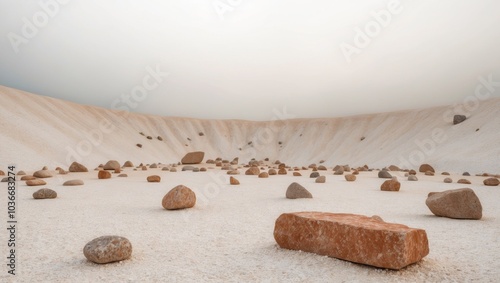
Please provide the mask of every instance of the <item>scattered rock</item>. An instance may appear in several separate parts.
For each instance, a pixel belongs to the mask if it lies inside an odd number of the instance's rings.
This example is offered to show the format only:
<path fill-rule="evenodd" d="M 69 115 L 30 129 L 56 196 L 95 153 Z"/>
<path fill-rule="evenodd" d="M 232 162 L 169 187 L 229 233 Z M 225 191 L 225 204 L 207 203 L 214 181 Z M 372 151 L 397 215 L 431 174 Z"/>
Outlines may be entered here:
<path fill-rule="evenodd" d="M 4 176 L 5 175 L 4 171 L 0 170 L 0 176 Z"/>
<path fill-rule="evenodd" d="M 332 257 L 352 262 L 383 268 L 398 270 L 419 261 L 429 253 L 428 239 L 425 230 L 412 228 L 404 225 L 383 222 L 376 218 L 351 214 L 340 214 L 316 212 L 283 213 L 275 222 L 274 235 L 275 240 L 281 248 L 304 251 Z"/>
<path fill-rule="evenodd" d="M 343 177 L 345 177 L 346 181 L 351 182 L 357 181 L 356 180 L 356 176 L 353 174 L 347 174 Z"/>
<path fill-rule="evenodd" d="M 461 175 L 466 176 L 471 176 L 469 172 L 465 172 Z"/>
<path fill-rule="evenodd" d="M 324 165 L 320 165 L 320 167 L 319 165 L 317 169 L 321 171 L 326 171 L 327 169 Z"/>
<path fill-rule="evenodd" d="M 416 171 L 412 169 L 413 170 L 409 170 L 408 173 L 410 175 L 415 175 L 418 173 Z"/>
<path fill-rule="evenodd" d="M 342 167 L 338 168 L 334 173 L 334 175 L 343 175 L 344 173 L 344 168 Z"/>
<path fill-rule="evenodd" d="M 203 167 L 202 166 L 199 170 L 202 172 L 206 172 L 207 170 L 207 168 Z"/>
<path fill-rule="evenodd" d="M 189 165 L 185 166 L 182 166 L 184 167 L 180 170 L 185 171 L 193 171 L 196 167 Z"/>
<path fill-rule="evenodd" d="M 8 182 L 9 181 L 9 177 L 6 177 L 2 178 L 1 182 Z"/>
<path fill-rule="evenodd" d="M 175 168 L 170 168 L 170 172 L 177 172 L 177 169 Z"/>
<path fill-rule="evenodd" d="M 245 175 L 259 175 L 260 173 L 260 169 L 257 167 L 250 167 L 245 173 Z"/>
<path fill-rule="evenodd" d="M 57 197 L 57 193 L 53 190 L 46 188 L 42 188 L 35 192 L 32 195 L 34 199 L 52 199 Z"/>
<path fill-rule="evenodd" d="M 426 201 L 426 204 L 434 215 L 439 216 L 458 219 L 473 219 L 478 220 L 482 218 L 482 206 L 478 198 L 472 189 L 466 188 L 461 189 L 451 190 L 435 193 L 430 193 Z"/>
<path fill-rule="evenodd" d="M 229 175 L 238 175 L 241 173 L 237 170 L 230 170 L 226 173 Z"/>
<path fill-rule="evenodd" d="M 63 183 L 63 186 L 77 186 L 84 185 L 84 184 L 83 180 L 77 179 L 73 179 L 75 180 L 69 180 Z"/>
<path fill-rule="evenodd" d="M 35 180 L 30 180 L 26 181 L 26 185 L 31 186 L 35 186 L 46 185 L 46 182 L 44 180 L 38 179 L 33 179 Z"/>
<path fill-rule="evenodd" d="M 118 173 L 121 173 L 121 169 L 119 168 L 120 169 L 116 169 L 115 168 L 114 173 L 120 174 Z"/>
<path fill-rule="evenodd" d="M 384 170 L 380 171 L 378 173 L 378 178 L 380 178 L 391 179 L 392 177 L 392 176 L 388 171 Z"/>
<path fill-rule="evenodd" d="M 154 163 L 150 165 L 149 168 L 156 169 L 154 168 L 158 168 L 157 164 Z"/>
<path fill-rule="evenodd" d="M 387 168 L 391 171 L 401 171 L 401 170 L 398 166 L 392 165 Z"/>
<path fill-rule="evenodd" d="M 459 179 L 457 182 L 457 183 L 462 184 L 471 184 L 471 182 L 469 180 L 465 179 Z"/>
<path fill-rule="evenodd" d="M 371 215 L 371 219 L 381 222 L 385 222 L 381 217 L 377 215 L 373 215 L 372 217 Z"/>
<path fill-rule="evenodd" d="M 114 160 L 112 160 L 108 161 L 104 166 L 103 169 L 106 170 L 113 170 L 120 169 L 120 163 L 119 165 L 118 161 Z"/>
<path fill-rule="evenodd" d="M 188 153 L 182 158 L 181 163 L 184 164 L 198 164 L 202 162 L 204 157 L 205 153 L 201 151 L 197 151 L 195 152 L 190 152 Z"/>
<path fill-rule="evenodd" d="M 147 182 L 159 182 L 161 181 L 161 177 L 157 175 L 152 175 L 147 177 Z"/>
<path fill-rule="evenodd" d="M 451 174 L 448 172 L 442 172 L 441 176 L 442 175 L 446 175 L 448 176 Z"/>
<path fill-rule="evenodd" d="M 197 133 L 200 135 L 198 136 L 204 136 L 204 133 L 202 132 Z"/>
<path fill-rule="evenodd" d="M 461 123 L 465 121 L 466 120 L 466 116 L 464 115 L 455 115 L 453 120 L 453 124 L 456 125 Z"/>
<path fill-rule="evenodd" d="M 230 184 L 233 185 L 240 185 L 240 182 L 235 178 L 231 176 L 230 179 Z"/>
<path fill-rule="evenodd" d="M 319 172 L 313 172 L 310 174 L 310 178 L 316 178 L 320 176 Z"/>
<path fill-rule="evenodd" d="M 107 179 L 111 178 L 111 173 L 107 171 L 103 170 L 99 170 L 98 175 L 98 179 Z"/>
<path fill-rule="evenodd" d="M 186 208 L 190 208 L 194 206 L 196 202 L 196 195 L 192 190 L 187 187 L 182 185 L 178 185 L 171 190 L 166 194 L 162 200 L 162 205 L 165 209 L 170 210 L 182 209 Z"/>
<path fill-rule="evenodd" d="M 299 184 L 295 182 L 291 184 L 290 184 L 286 192 L 286 198 L 290 199 L 307 198 L 312 198 L 312 194 L 309 191 Z"/>
<path fill-rule="evenodd" d="M 26 173 L 24 171 L 20 170 L 17 174 L 18 176 L 22 175 L 26 175 Z"/>
<path fill-rule="evenodd" d="M 116 177 L 128 177 L 128 175 L 124 173 L 120 174 Z"/>
<path fill-rule="evenodd" d="M 37 179 L 36 177 L 28 175 L 24 175 L 26 176 L 22 176 L 20 180 L 23 181 L 33 180 Z"/>
<path fill-rule="evenodd" d="M 293 176 L 297 176 L 298 177 L 303 175 L 299 172 L 293 172 Z"/>
<path fill-rule="evenodd" d="M 400 189 L 400 184 L 398 181 L 394 180 L 386 180 L 381 186 L 381 190 L 384 191 L 399 191 Z"/>
<path fill-rule="evenodd" d="M 148 141 L 149 140 L 152 140 L 152 136 L 147 136 Z"/>
<path fill-rule="evenodd" d="M 157 136 L 157 138 L 159 141 L 163 141 L 163 138 L 161 136 Z"/>
<path fill-rule="evenodd" d="M 142 166 L 141 169 L 143 171 L 147 171 L 148 170 L 147 166 Z"/>
<path fill-rule="evenodd" d="M 142 148 L 142 144 L 138 144 L 140 143 L 136 144 L 137 147 Z"/>
<path fill-rule="evenodd" d="M 83 165 L 75 161 L 70 165 L 69 170 L 71 172 L 88 172 L 88 169 Z"/>
<path fill-rule="evenodd" d="M 500 180 L 496 178 L 487 178 L 489 179 L 485 179 L 483 182 L 485 186 L 498 186 L 500 184 Z"/>
<path fill-rule="evenodd" d="M 422 164 L 419 169 L 419 172 L 424 173 L 428 172 L 429 171 L 435 173 L 435 171 L 433 167 L 431 165 L 427 164 Z"/>
<path fill-rule="evenodd" d="M 261 178 L 268 178 L 269 176 L 270 175 L 266 172 L 263 172 L 259 174 L 258 177 Z"/>
<path fill-rule="evenodd" d="M 326 177 L 324 176 L 320 176 L 316 178 L 315 183 L 325 183 L 326 181 Z"/>
<path fill-rule="evenodd" d="M 132 253 L 132 246 L 129 240 L 123 237 L 117 236 L 103 236 L 98 238 L 94 239 L 86 244 L 83 249 L 84 256 L 90 261 L 95 263 L 102 264 L 125 260 L 130 258 Z"/>
<path fill-rule="evenodd" d="M 451 183 L 454 181 L 450 178 L 445 178 L 444 181 L 444 183 Z"/>
<path fill-rule="evenodd" d="M 35 177 L 40 178 L 48 178 L 53 177 L 53 174 L 48 170 L 40 170 L 33 173 L 34 178 Z"/>
<path fill-rule="evenodd" d="M 414 175 L 409 175 L 408 177 L 408 181 L 418 181 L 418 178 Z"/>
<path fill-rule="evenodd" d="M 282 168 L 278 170 L 278 175 L 287 175 L 287 170 L 284 168 Z"/>

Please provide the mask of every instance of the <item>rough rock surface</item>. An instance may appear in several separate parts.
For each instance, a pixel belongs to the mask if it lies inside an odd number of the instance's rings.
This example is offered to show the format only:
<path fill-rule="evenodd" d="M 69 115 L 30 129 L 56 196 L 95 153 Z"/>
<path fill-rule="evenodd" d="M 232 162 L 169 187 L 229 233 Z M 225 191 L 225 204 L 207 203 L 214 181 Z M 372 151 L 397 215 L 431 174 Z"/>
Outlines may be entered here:
<path fill-rule="evenodd" d="M 32 195 L 34 199 L 52 199 L 57 197 L 57 193 L 53 190 L 46 188 L 42 188 L 35 192 Z"/>
<path fill-rule="evenodd" d="M 102 236 L 91 241 L 86 244 L 83 249 L 84 256 L 90 261 L 101 264 L 119 261 L 127 259 L 131 257 L 132 251 L 132 246 L 129 240 L 123 237 L 117 236 Z"/>
<path fill-rule="evenodd" d="M 162 205 L 165 209 L 170 210 L 182 209 L 186 208 L 190 208 L 194 206 L 196 202 L 196 195 L 191 189 L 187 187 L 182 185 L 178 185 L 171 190 L 163 197 L 162 201 Z"/>
<path fill-rule="evenodd" d="M 307 198 L 312 198 L 312 194 L 306 189 L 301 185 L 295 182 L 291 184 L 290 184 L 286 192 L 286 198 L 290 199 Z"/>
<path fill-rule="evenodd" d="M 181 163 L 184 164 L 198 164 L 202 162 L 204 157 L 205 153 L 201 151 L 197 151 L 195 152 L 190 152 L 185 155 L 181 160 Z"/>
<path fill-rule="evenodd" d="M 374 218 L 360 215 L 313 212 L 300 212 L 283 214 L 275 221 L 274 238 L 281 248 L 304 251 L 377 267 L 398 270 L 419 261 L 429 253 L 429 248 L 427 236 L 425 230 L 412 228 L 399 224 L 387 223 Z"/>
<path fill-rule="evenodd" d="M 463 122 L 467 119 L 465 115 L 455 115 L 453 120 L 453 124 L 455 125 L 459 124 Z"/>
<path fill-rule="evenodd" d="M 430 193 L 426 201 L 426 204 L 433 214 L 437 216 L 459 219 L 473 219 L 478 220 L 482 218 L 482 206 L 479 199 L 472 189 L 468 188 L 461 189 L 449 190 L 436 193 Z"/>

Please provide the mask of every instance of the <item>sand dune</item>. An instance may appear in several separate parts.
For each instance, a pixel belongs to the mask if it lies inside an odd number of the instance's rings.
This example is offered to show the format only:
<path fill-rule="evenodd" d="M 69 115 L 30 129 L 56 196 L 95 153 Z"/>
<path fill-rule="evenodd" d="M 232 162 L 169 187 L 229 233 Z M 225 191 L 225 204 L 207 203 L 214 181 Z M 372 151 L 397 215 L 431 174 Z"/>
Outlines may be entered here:
<path fill-rule="evenodd" d="M 344 164 L 359 165 L 368 164 L 373 167 L 382 167 L 394 164 L 404 168 L 415 167 L 424 162 L 432 164 L 437 170 L 485 172 L 500 172 L 500 147 L 498 147 L 500 118 L 500 98 L 481 102 L 475 111 L 457 114 L 467 114 L 468 120 L 461 124 L 453 126 L 452 120 L 454 112 L 452 107 L 446 107 L 339 118 L 287 120 L 283 121 L 257 122 L 233 120 L 205 120 L 144 115 L 80 105 L 0 86 L 0 116 L 2 132 L 0 139 L 2 146 L 0 165 L 15 161 L 19 168 L 33 170 L 43 165 L 67 167 L 72 161 L 77 160 L 91 168 L 110 159 L 138 162 L 177 162 L 187 152 L 197 150 L 206 151 L 206 158 L 232 158 L 238 156 L 242 162 L 252 159 L 278 159 L 289 164 L 303 165 L 324 160 L 326 165 Z M 437 142 L 433 141 L 434 131 L 440 133 Z M 157 140 L 158 135 L 162 137 L 163 141 Z M 141 149 L 135 144 L 143 144 Z M 153 140 L 147 139 L 148 134 Z"/>

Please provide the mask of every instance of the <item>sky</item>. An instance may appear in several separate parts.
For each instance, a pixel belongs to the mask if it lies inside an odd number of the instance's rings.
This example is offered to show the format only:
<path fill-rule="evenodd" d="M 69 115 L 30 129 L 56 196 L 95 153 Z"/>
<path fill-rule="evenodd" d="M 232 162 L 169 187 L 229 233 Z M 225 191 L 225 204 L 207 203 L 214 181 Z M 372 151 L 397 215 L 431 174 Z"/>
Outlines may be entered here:
<path fill-rule="evenodd" d="M 20 1 L 0 0 L 0 85 L 79 103 L 148 114 L 213 119 L 266 120 L 288 118 L 334 117 L 422 108 L 459 103 L 474 94 L 481 77 L 500 82 L 500 0 L 387 1 L 369 0 L 338 1 L 334 0 L 274 0 L 87 0 L 83 1 L 61 0 Z"/>

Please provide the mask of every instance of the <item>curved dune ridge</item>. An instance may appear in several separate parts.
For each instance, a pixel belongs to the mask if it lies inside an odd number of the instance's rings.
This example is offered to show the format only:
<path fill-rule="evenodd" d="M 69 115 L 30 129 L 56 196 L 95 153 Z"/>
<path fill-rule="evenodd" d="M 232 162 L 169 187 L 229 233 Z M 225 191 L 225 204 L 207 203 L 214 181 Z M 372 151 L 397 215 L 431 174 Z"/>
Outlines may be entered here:
<path fill-rule="evenodd" d="M 247 162 L 252 158 L 278 160 L 297 166 L 324 161 L 324 165 L 347 164 L 358 166 L 384 167 L 392 164 L 405 168 L 417 168 L 422 163 L 429 163 L 439 170 L 499 173 L 500 141 L 500 98 L 494 98 L 465 106 L 460 110 L 450 106 L 427 109 L 337 118 L 278 120 L 263 122 L 232 120 L 208 120 L 145 115 L 81 105 L 0 86 L 0 113 L 2 153 L 0 157 L 0 163 L 5 165 L 14 163 L 21 169 L 32 170 L 43 165 L 68 167 L 71 162 L 76 160 L 91 168 L 113 158 L 119 161 L 172 163 L 180 161 L 183 155 L 191 151 L 204 151 L 206 159 L 239 157 L 241 162 Z M 456 126 L 452 123 L 454 114 L 465 114 L 468 120 Z"/>

